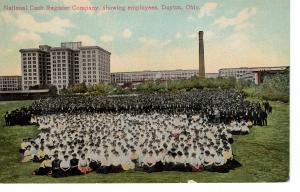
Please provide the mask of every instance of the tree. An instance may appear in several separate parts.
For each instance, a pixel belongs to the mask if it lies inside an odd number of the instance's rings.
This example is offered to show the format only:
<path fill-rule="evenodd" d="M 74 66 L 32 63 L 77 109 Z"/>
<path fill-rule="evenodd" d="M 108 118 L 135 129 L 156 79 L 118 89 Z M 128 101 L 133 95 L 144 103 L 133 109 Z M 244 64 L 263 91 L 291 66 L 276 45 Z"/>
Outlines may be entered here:
<path fill-rule="evenodd" d="M 57 94 L 57 90 L 56 86 L 52 85 L 49 85 L 49 96 L 56 96 Z"/>
<path fill-rule="evenodd" d="M 76 84 L 71 86 L 70 89 L 72 93 L 86 93 L 87 91 L 87 87 L 85 83 L 84 82 L 82 83 Z"/>
<path fill-rule="evenodd" d="M 275 100 L 279 100 L 285 102 L 289 102 L 289 71 L 285 71 L 284 73 L 270 76 L 270 75 L 265 77 L 264 80 L 264 82 L 259 85 L 260 86 L 255 87 L 255 96 L 260 97 L 264 99 Z"/>

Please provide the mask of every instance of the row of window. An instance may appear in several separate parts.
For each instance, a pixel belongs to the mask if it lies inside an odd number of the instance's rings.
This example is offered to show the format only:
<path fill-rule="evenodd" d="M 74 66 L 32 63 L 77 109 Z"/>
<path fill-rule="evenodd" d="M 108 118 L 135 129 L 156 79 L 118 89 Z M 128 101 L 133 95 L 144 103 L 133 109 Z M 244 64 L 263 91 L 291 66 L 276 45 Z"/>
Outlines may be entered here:
<path fill-rule="evenodd" d="M 24 73 L 24 76 L 37 76 L 37 73 L 32 73 L 28 72 L 30 73 Z"/>
<path fill-rule="evenodd" d="M 88 55 L 82 54 L 82 58 L 89 58 L 93 57 L 91 58 L 96 59 L 96 56 L 98 56 L 94 54 L 92 55 Z"/>
<path fill-rule="evenodd" d="M 53 68 L 59 67 L 58 68 L 62 67 L 66 67 L 66 64 L 53 64 Z"/>
<path fill-rule="evenodd" d="M 92 62 L 95 63 L 96 61 L 96 59 L 91 59 L 93 60 L 89 59 L 82 59 L 83 64 L 84 63 L 88 62 Z"/>
<path fill-rule="evenodd" d="M 109 55 L 105 54 L 101 54 L 100 56 L 97 52 L 97 55 L 95 50 L 91 50 L 93 51 L 82 51 L 81 54 L 82 52 L 82 57 L 89 57 L 87 58 L 99 56 L 100 57 L 103 59 L 108 59 L 109 57 Z M 47 53 L 43 54 L 39 53 L 40 54 L 34 53 L 23 53 L 22 55 L 24 59 L 27 55 L 27 57 L 35 56 L 39 56 L 43 57 L 43 56 L 47 57 L 51 56 Z M 51 55 L 60 56 L 70 55 L 72 54 L 68 54 L 68 51 L 51 51 Z M 79 54 L 75 52 L 73 56 L 78 58 L 79 56 Z"/>
<path fill-rule="evenodd" d="M 66 59 L 66 56 L 52 56 L 52 59 Z M 72 57 L 69 56 L 68 58 L 70 59 Z"/>
<path fill-rule="evenodd" d="M 29 78 L 25 77 L 24 76 L 24 80 L 37 80 L 37 77 L 27 77 Z"/>
<path fill-rule="evenodd" d="M 53 68 L 53 70 L 54 72 L 59 71 L 67 71 L 66 68 Z"/>
<path fill-rule="evenodd" d="M 56 63 L 66 63 L 66 60 L 54 60 L 51 62 Z M 69 62 L 70 62 L 70 61 L 69 60 Z"/>
<path fill-rule="evenodd" d="M 59 73 L 58 76 L 53 76 L 53 79 L 67 79 L 66 76 L 67 75 L 61 76 Z"/>
<path fill-rule="evenodd" d="M 83 67 L 82 70 L 96 70 L 96 67 Z"/>
<path fill-rule="evenodd" d="M 96 71 L 92 71 L 94 72 L 90 71 L 86 72 L 87 71 L 83 71 L 84 76 L 86 74 L 96 74 Z"/>
<path fill-rule="evenodd" d="M 5 84 L 0 84 L 0 88 L 15 88 L 20 86 L 21 85 L 17 85 Z"/>
<path fill-rule="evenodd" d="M 23 57 L 24 62 L 26 60 L 36 60 L 38 58 L 34 57 Z"/>
<path fill-rule="evenodd" d="M 66 55 L 69 53 L 67 52 L 63 52 L 65 51 L 61 52 L 56 52 L 52 51 L 51 54 L 54 55 L 60 56 L 61 55 Z M 79 55 L 78 52 L 77 54 L 76 52 L 73 56 L 76 58 L 77 57 L 78 59 Z M 71 55 L 70 53 L 69 56 Z"/>
<path fill-rule="evenodd" d="M 59 52 L 52 51 L 51 54 L 54 55 L 66 55 L 67 52 L 63 51 L 57 51 Z"/>
<path fill-rule="evenodd" d="M 91 50 L 93 51 L 87 50 L 89 51 L 82 51 L 83 55 L 84 54 L 96 53 L 96 50 Z"/>
<path fill-rule="evenodd" d="M 3 82 L 16 82 L 21 81 L 21 79 L 17 79 L 7 78 L 0 78 L 0 83 Z"/>
<path fill-rule="evenodd" d="M 67 73 L 66 72 L 62 72 L 58 71 L 57 74 L 54 70 L 53 75 L 53 76 L 58 75 L 66 75 Z"/>
<path fill-rule="evenodd" d="M 149 76 L 151 75 L 111 75 L 115 78 L 119 78 L 121 79 L 130 78 L 128 79 L 133 78 L 133 79 L 137 78 L 157 78 L 156 74 L 155 76 L 153 75 Z M 189 78 L 193 76 L 194 75 L 183 75 L 185 76 L 181 75 L 162 75 L 158 77 L 161 78 Z"/>
<path fill-rule="evenodd" d="M 24 84 L 29 84 L 30 85 L 39 83 L 36 81 L 24 81 Z"/>
<path fill-rule="evenodd" d="M 36 56 L 36 53 L 23 53 L 23 57 L 26 57 L 26 55 L 29 56 Z"/>
<path fill-rule="evenodd" d="M 84 58 L 82 64 L 84 66 L 89 65 L 89 66 L 91 65 L 96 66 L 96 60 L 91 61 L 91 59 L 88 59 L 87 62 Z M 23 65 L 30 64 L 37 64 L 37 61 L 33 60 L 34 61 L 23 61 Z M 53 60 L 52 63 L 66 63 L 66 60 L 64 59 L 61 60 L 59 59 L 55 60 Z M 104 64 L 108 66 L 109 63 L 105 62 L 101 62 L 100 64 Z M 75 61 L 74 64 L 79 65 L 79 61 Z M 51 65 L 51 63 L 49 62 L 47 62 L 47 65 Z M 69 59 L 68 62 L 71 62 Z M 43 63 L 45 63 L 44 61 Z"/>
<path fill-rule="evenodd" d="M 238 73 L 245 73 L 250 71 L 222 71 L 224 72 L 220 72 L 223 73 L 228 74 L 229 73 L 233 74 Z"/>
<path fill-rule="evenodd" d="M 20 86 L 21 82 L 0 82 L 0 85 L 13 86 L 18 85 L 19 84 Z"/>
<path fill-rule="evenodd" d="M 53 80 L 53 84 L 62 83 L 66 84 L 68 82 L 65 80 L 59 80 L 55 81 L 57 80 Z"/>
<path fill-rule="evenodd" d="M 82 63 L 82 66 L 96 66 L 96 63 Z"/>
<path fill-rule="evenodd" d="M 28 70 L 24 68 L 23 72 L 24 70 L 24 73 L 29 72 L 37 72 L 37 70 L 35 69 L 28 69 Z"/>
<path fill-rule="evenodd" d="M 97 75 L 83 75 L 83 80 L 93 79 L 97 79 Z M 99 79 L 105 79 L 105 76 L 99 76 Z M 107 80 L 107 77 L 106 78 Z"/>
<path fill-rule="evenodd" d="M 29 64 L 27 65 L 32 64 L 36 64 L 36 61 L 31 61 L 33 62 L 30 61 L 26 62 L 25 60 L 23 63 L 24 65 Z"/>

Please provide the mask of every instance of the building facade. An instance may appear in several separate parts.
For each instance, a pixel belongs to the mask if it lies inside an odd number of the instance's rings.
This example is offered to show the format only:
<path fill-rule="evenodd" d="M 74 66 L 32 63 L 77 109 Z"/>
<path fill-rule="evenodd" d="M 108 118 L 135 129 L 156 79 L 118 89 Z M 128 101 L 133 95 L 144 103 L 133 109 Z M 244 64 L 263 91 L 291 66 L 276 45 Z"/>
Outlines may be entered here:
<path fill-rule="evenodd" d="M 47 71 L 47 58 L 49 53 L 40 49 L 22 49 L 20 50 L 21 56 L 21 63 L 22 83 L 22 89 L 28 90 L 31 86 L 41 85 L 45 85 L 47 82 L 47 76 L 48 78 Z"/>
<path fill-rule="evenodd" d="M 68 48 L 56 47 L 51 49 L 50 53 L 51 57 L 51 84 L 56 86 L 59 89 L 66 88 L 70 85 L 75 84 L 74 80 L 73 69 L 74 65 L 73 64 L 73 55 L 72 50 Z"/>
<path fill-rule="evenodd" d="M 198 76 L 199 72 L 199 70 L 183 70 L 179 69 L 181 70 L 175 70 L 155 71 L 146 71 L 126 72 L 119 72 L 111 73 L 111 83 L 114 84 L 131 83 L 148 81 L 163 80 L 171 80 L 188 79 L 192 78 L 194 76 Z M 216 73 L 212 73 L 210 74 L 206 74 L 207 77 L 213 78 L 218 76 L 218 74 Z"/>
<path fill-rule="evenodd" d="M 20 76 L 0 76 L 0 91 L 14 91 L 21 90 L 22 86 L 22 77 Z"/>
<path fill-rule="evenodd" d="M 51 84 L 51 62 L 50 51 L 51 47 L 47 45 L 40 45 L 39 48 L 41 50 L 45 52 L 46 52 L 46 56 L 45 67 L 43 67 L 43 74 L 45 74 L 45 78 L 46 84 Z"/>
<path fill-rule="evenodd" d="M 79 80 L 80 82 L 84 82 L 88 85 L 92 85 L 100 83 L 110 83 L 110 53 L 107 51 L 97 46 L 87 46 L 85 47 L 80 47 L 79 60 L 80 65 L 81 67 Z"/>
<path fill-rule="evenodd" d="M 237 79 L 248 80 L 256 84 L 260 84 L 262 81 L 262 75 L 263 73 L 274 74 L 279 73 L 284 71 L 289 67 L 287 66 L 280 66 L 278 67 L 260 67 L 246 68 L 248 67 L 242 68 L 224 68 L 219 70 L 219 77 L 234 77 Z"/>
<path fill-rule="evenodd" d="M 78 50 L 74 50 L 73 53 L 73 64 L 74 62 L 73 71 L 74 80 L 75 84 L 81 83 L 80 82 L 80 59 L 79 54 L 80 56 L 80 51 Z"/>
<path fill-rule="evenodd" d="M 85 82 L 87 84 L 110 83 L 110 57 L 111 53 L 98 46 L 82 46 L 81 42 L 63 42 L 60 47 L 51 47 L 47 45 L 41 45 L 36 49 L 20 49 L 21 57 L 22 79 L 22 89 L 26 90 L 30 89 L 30 87 L 38 85 L 55 85 L 59 89 L 66 88 L 73 84 Z"/>

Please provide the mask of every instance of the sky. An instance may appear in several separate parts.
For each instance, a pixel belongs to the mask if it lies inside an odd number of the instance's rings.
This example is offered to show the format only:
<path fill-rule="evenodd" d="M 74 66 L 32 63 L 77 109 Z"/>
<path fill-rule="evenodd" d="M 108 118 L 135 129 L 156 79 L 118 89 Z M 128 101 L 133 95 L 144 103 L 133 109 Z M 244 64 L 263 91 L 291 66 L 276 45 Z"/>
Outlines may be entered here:
<path fill-rule="evenodd" d="M 289 5 L 289 0 L 216 0 L 212 1 L 202 0 L 139 0 L 47 0 L 43 1 L 33 0 L 0 0 L 0 75 L 21 75 L 20 56 L 19 49 L 36 47 L 42 44 L 47 44 L 54 47 L 60 46 L 60 42 L 77 41 L 82 41 L 83 45 L 97 45 L 111 52 L 111 72 L 150 70 L 198 69 L 198 43 L 197 34 L 200 29 L 204 32 L 205 69 L 207 73 L 218 72 L 219 68 L 238 67 L 285 66 L 290 64 L 289 55 L 290 49 L 289 40 L 290 36 Z M 11 11 L 5 10 L 5 5 L 21 7 L 26 6 L 71 6 L 76 5 L 77 7 L 96 6 L 101 8 L 106 5 L 110 6 L 157 6 L 160 10 L 152 11 L 78 11 L 74 10 L 64 11 L 31 10 L 23 11 Z M 162 9 L 162 5 L 171 6 L 181 6 L 182 10 L 170 10 Z M 185 9 L 187 5 L 193 5 L 197 9 L 189 10 Z"/>

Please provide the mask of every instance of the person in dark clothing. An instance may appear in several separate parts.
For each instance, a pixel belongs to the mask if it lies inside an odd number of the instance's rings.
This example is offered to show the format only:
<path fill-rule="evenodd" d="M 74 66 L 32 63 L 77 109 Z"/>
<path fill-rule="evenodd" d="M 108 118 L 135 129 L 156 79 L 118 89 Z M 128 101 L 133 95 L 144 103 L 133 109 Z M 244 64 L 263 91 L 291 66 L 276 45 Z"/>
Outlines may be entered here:
<path fill-rule="evenodd" d="M 267 116 L 268 116 L 267 112 L 263 111 L 261 113 L 261 120 L 262 118 L 261 122 L 262 120 L 262 125 L 265 126 L 267 126 Z"/>
<path fill-rule="evenodd" d="M 5 124 L 6 126 L 10 126 L 9 114 L 7 111 L 4 116 L 5 120 Z"/>
<path fill-rule="evenodd" d="M 177 171 L 184 171 L 185 169 L 185 163 L 182 161 L 183 157 L 183 153 L 180 151 L 178 151 L 176 157 L 175 156 L 176 163 L 174 169 Z"/>
<path fill-rule="evenodd" d="M 4 117 L 6 122 L 6 126 L 22 125 L 26 125 L 30 124 L 31 118 L 32 111 L 31 113 L 30 108 L 31 107 L 27 108 L 22 107 L 21 109 L 17 109 L 10 112 L 6 112 L 5 116 Z"/>
<path fill-rule="evenodd" d="M 98 161 L 94 159 L 89 159 L 89 166 L 92 170 L 96 170 L 101 166 L 101 162 Z"/>
<path fill-rule="evenodd" d="M 54 156 L 54 160 L 52 162 L 52 177 L 56 178 L 63 177 L 63 175 L 61 171 L 60 166 L 61 161 L 62 160 L 58 159 L 58 155 L 56 153 Z"/>
<path fill-rule="evenodd" d="M 70 160 L 70 175 L 80 175 L 82 174 L 79 169 L 78 167 L 79 159 L 76 158 L 77 155 L 74 153 L 72 155 L 73 158 Z"/>
<path fill-rule="evenodd" d="M 252 113 L 253 121 L 253 125 L 255 125 L 253 126 L 258 125 L 258 112 L 255 110 L 253 110 Z"/>
<path fill-rule="evenodd" d="M 105 158 L 102 160 L 101 165 L 96 171 L 97 173 L 108 174 L 111 170 L 112 166 L 110 161 L 109 154 L 107 153 L 104 154 Z"/>
<path fill-rule="evenodd" d="M 163 167 L 162 159 L 160 158 L 159 160 L 158 157 L 160 157 L 160 152 L 161 151 L 157 150 L 154 152 L 156 153 L 157 161 L 155 165 L 155 168 L 154 169 L 158 172 L 163 171 L 164 168 Z"/>

